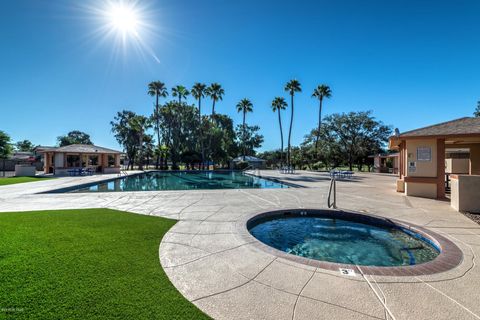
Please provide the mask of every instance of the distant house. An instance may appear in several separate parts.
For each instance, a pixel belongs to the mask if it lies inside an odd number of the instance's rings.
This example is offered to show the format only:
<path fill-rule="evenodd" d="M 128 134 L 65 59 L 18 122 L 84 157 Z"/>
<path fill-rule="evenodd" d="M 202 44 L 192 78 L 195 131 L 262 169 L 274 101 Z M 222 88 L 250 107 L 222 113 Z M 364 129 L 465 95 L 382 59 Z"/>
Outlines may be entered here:
<path fill-rule="evenodd" d="M 103 173 L 120 173 L 120 157 L 122 152 L 115 150 L 93 145 L 74 144 L 62 147 L 37 147 L 35 152 L 43 155 L 44 167 L 44 173 L 52 173 L 56 175 L 64 175 L 68 174 L 68 170 L 83 168 L 93 168 L 96 172 Z"/>
<path fill-rule="evenodd" d="M 232 160 L 232 165 L 233 167 L 242 162 L 247 162 L 249 166 L 255 169 L 264 169 L 266 166 L 266 160 L 257 157 L 251 156 L 240 156 Z"/>

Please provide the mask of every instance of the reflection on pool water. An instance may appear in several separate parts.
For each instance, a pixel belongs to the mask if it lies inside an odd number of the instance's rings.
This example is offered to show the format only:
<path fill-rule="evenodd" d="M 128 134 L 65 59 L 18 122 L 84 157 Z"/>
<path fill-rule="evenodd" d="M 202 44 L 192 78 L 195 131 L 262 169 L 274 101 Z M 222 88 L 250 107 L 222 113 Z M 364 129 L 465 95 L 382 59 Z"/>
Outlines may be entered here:
<path fill-rule="evenodd" d="M 73 192 L 98 192 L 131 191 L 179 190 L 204 189 L 241 189 L 264 188 L 289 188 L 286 185 L 272 181 L 245 174 L 242 172 L 231 172 L 233 171 L 221 172 L 204 171 L 196 172 L 187 171 L 169 172 L 162 172 L 154 171 L 120 178 L 110 181 L 89 186 L 72 191 Z"/>
<path fill-rule="evenodd" d="M 259 223 L 250 228 L 250 232 L 255 238 L 268 245 L 285 252 L 303 257 L 330 262 L 374 266 L 403 266 L 419 264 L 433 260 L 440 254 L 439 250 L 428 240 L 419 235 L 399 227 L 390 227 L 378 226 L 327 217 L 292 217 L 288 218 L 277 217 Z"/>

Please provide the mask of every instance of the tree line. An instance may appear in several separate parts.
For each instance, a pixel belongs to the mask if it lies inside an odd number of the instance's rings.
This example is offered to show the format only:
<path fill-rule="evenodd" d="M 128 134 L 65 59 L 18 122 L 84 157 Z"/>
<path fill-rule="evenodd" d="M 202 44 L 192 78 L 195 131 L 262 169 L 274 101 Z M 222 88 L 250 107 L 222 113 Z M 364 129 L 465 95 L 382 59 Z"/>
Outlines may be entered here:
<path fill-rule="evenodd" d="M 141 115 L 129 110 L 118 112 L 111 123 L 113 133 L 119 144 L 124 148 L 130 167 L 138 164 L 139 169 L 143 169 L 144 165 L 154 159 L 156 169 L 168 169 L 170 164 L 173 170 L 179 169 L 181 163 L 188 169 L 198 168 L 205 169 L 211 164 L 224 167 L 228 166 L 231 159 L 240 155 L 255 155 L 255 149 L 261 147 L 264 139 L 258 126 L 249 126 L 246 121 L 246 115 L 253 111 L 253 103 L 247 98 L 242 99 L 236 106 L 237 111 L 243 114 L 243 123 L 235 127 L 232 119 L 227 115 L 216 112 L 216 104 L 223 99 L 225 92 L 220 84 L 214 83 L 208 86 L 202 83 L 195 83 L 190 90 L 186 86 L 176 85 L 169 92 L 164 82 L 155 81 L 148 84 L 147 94 L 154 98 L 154 105 L 151 116 Z M 211 112 L 206 115 L 202 115 L 202 104 L 207 97 L 211 100 Z M 188 96 L 195 98 L 196 104 L 190 104 L 186 101 Z"/>
<path fill-rule="evenodd" d="M 141 115 L 129 110 L 118 112 L 111 123 L 112 132 L 119 143 L 124 149 L 132 169 L 135 164 L 141 169 L 153 160 L 156 168 L 161 169 L 178 169 L 181 163 L 192 170 L 195 166 L 203 169 L 212 164 L 223 167 L 228 166 L 231 159 L 240 156 L 256 155 L 256 149 L 260 148 L 264 140 L 259 126 L 249 126 L 246 120 L 247 114 L 253 112 L 253 102 L 247 98 L 242 99 L 235 105 L 237 112 L 242 113 L 242 123 L 236 126 L 230 116 L 216 112 L 216 106 L 224 97 L 225 91 L 219 83 L 208 85 L 196 82 L 190 89 L 179 84 L 169 91 L 162 81 L 155 81 L 148 84 L 147 94 L 155 98 L 151 115 Z M 322 84 L 315 88 L 310 96 L 318 101 L 318 124 L 304 138 L 303 142 L 298 146 L 291 146 L 291 139 L 294 117 L 295 97 L 303 91 L 299 80 L 293 79 L 285 84 L 284 89 L 290 98 L 289 104 L 284 97 L 274 97 L 270 106 L 273 112 L 277 114 L 280 136 L 278 149 L 261 153 L 259 157 L 264 158 L 272 167 L 291 166 L 308 169 L 329 169 L 341 166 L 356 167 L 361 170 L 366 166 L 370 169 L 372 162 L 368 156 L 385 151 L 385 145 L 392 132 L 390 127 L 375 119 L 371 111 L 362 112 L 334 113 L 322 119 L 323 103 L 332 96 L 332 91 L 328 85 Z M 15 151 L 31 152 L 34 148 L 33 142 L 24 139 L 13 144 L 7 133 L 0 131 L 0 159 L 6 159 Z M 88 134 L 78 130 L 74 130 L 57 138 L 57 146 L 63 146 L 74 144 L 93 144 Z M 284 151 L 284 129 L 282 114 L 290 106 L 286 155 Z M 206 99 L 210 99 L 211 110 L 207 115 L 202 114 L 202 106 Z M 480 100 L 473 115 L 480 118 Z M 195 104 L 188 104 L 186 99 L 190 96 L 195 99 Z"/>

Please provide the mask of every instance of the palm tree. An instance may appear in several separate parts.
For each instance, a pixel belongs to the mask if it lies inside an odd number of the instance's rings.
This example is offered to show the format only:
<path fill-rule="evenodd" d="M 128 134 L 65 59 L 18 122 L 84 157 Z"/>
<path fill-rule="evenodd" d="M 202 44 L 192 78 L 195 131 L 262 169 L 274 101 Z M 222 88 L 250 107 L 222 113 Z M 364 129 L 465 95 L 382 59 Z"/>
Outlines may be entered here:
<path fill-rule="evenodd" d="M 274 112 L 278 112 L 278 117 L 280 130 L 281 140 L 281 145 L 280 160 L 281 166 L 283 163 L 283 145 L 284 143 L 283 138 L 283 134 L 281 118 L 281 110 L 285 110 L 287 106 L 287 104 L 284 98 L 282 97 L 276 97 L 272 102 L 271 107 L 273 111 Z"/>
<path fill-rule="evenodd" d="M 223 99 L 224 91 L 220 84 L 216 83 L 212 83 L 206 90 L 206 95 L 210 97 L 211 98 L 213 102 L 212 111 L 212 115 L 216 114 L 215 113 L 215 105 L 216 101 L 221 100 Z"/>
<path fill-rule="evenodd" d="M 157 145 L 159 151 L 161 144 L 160 138 L 159 109 L 159 97 L 167 98 L 168 92 L 166 87 L 164 83 L 160 81 L 154 81 L 148 84 L 148 89 L 147 93 L 151 96 L 155 96 L 156 100 L 155 109 L 154 111 L 155 127 L 157 135 Z M 160 159 L 160 155 L 157 151 L 156 168 L 158 170 Z"/>
<path fill-rule="evenodd" d="M 320 133 L 321 125 L 322 107 L 323 99 L 326 98 L 330 98 L 331 96 L 331 90 L 329 86 L 323 84 L 318 86 L 314 90 L 312 96 L 313 98 L 317 98 L 319 101 L 319 115 L 318 126 L 315 144 L 315 150 L 317 153 L 318 144 Z"/>
<path fill-rule="evenodd" d="M 183 98 L 187 99 L 186 98 L 190 93 L 187 88 L 181 85 L 177 85 L 176 87 L 172 88 L 172 96 L 174 97 L 178 97 L 178 102 L 181 103 Z"/>
<path fill-rule="evenodd" d="M 206 92 L 206 84 L 196 82 L 193 86 L 191 90 L 191 93 L 194 98 L 198 100 L 198 109 L 199 123 L 199 127 L 201 146 L 202 168 L 204 168 L 204 154 L 203 137 L 203 133 L 201 129 L 202 125 L 201 120 L 202 122 L 201 113 L 201 102 L 203 97 L 204 99 Z"/>
<path fill-rule="evenodd" d="M 243 161 L 245 161 L 245 152 L 246 154 L 245 140 L 246 136 L 245 135 L 246 124 L 245 123 L 246 117 L 246 113 L 254 111 L 253 110 L 253 106 L 252 102 L 248 99 L 244 98 L 236 105 L 237 111 L 238 112 L 243 112 L 243 131 L 242 135 L 243 153 Z"/>
<path fill-rule="evenodd" d="M 191 95 L 198 101 L 198 105 L 199 119 L 201 116 L 201 101 L 203 97 L 204 99 L 206 92 L 206 85 L 202 83 L 198 83 L 198 82 L 194 84 L 190 92 L 191 92 Z"/>
<path fill-rule="evenodd" d="M 288 139 L 287 160 L 287 165 L 290 166 L 291 164 L 291 134 L 293 122 L 294 110 L 294 98 L 295 92 L 301 92 L 301 85 L 298 80 L 294 79 L 288 82 L 285 86 L 284 90 L 290 94 L 291 98 L 291 115 L 289 131 Z"/>

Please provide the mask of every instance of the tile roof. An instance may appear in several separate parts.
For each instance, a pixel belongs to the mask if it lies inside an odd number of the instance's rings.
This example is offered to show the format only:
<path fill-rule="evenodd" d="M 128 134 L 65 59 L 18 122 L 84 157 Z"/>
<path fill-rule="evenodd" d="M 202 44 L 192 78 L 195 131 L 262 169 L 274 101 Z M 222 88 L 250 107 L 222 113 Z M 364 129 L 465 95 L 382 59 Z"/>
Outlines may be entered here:
<path fill-rule="evenodd" d="M 75 144 L 66 146 L 63 147 L 53 148 L 45 150 L 46 151 L 62 152 L 83 153 L 102 153 L 119 154 L 123 152 L 119 151 L 102 147 L 93 145 Z"/>
<path fill-rule="evenodd" d="M 435 136 L 444 136 L 467 135 L 480 135 L 480 117 L 465 117 L 446 122 L 417 129 L 405 132 L 394 138 L 412 137 Z"/>

